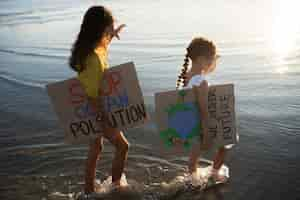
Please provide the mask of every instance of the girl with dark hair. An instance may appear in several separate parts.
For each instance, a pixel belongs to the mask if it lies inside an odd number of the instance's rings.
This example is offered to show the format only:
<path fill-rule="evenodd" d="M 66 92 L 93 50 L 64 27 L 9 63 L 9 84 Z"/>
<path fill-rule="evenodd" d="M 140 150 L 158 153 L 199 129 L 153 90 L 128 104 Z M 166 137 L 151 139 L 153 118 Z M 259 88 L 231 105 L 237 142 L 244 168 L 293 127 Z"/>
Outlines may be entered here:
<path fill-rule="evenodd" d="M 211 145 L 208 136 L 208 126 L 207 128 L 208 120 L 208 83 L 205 77 L 208 73 L 213 72 L 216 67 L 216 62 L 219 57 L 216 53 L 216 48 L 213 42 L 201 37 L 193 39 L 189 45 L 186 53 L 182 70 L 178 78 L 176 87 L 177 89 L 181 86 L 185 88 L 196 86 L 199 86 L 198 91 L 202 94 L 198 96 L 198 103 L 201 115 L 202 132 L 200 133 L 201 137 L 201 148 L 194 146 L 190 153 L 189 166 L 189 172 L 193 175 L 198 176 L 197 167 L 198 159 L 200 155 L 200 151 L 208 149 Z M 227 149 L 231 148 L 231 144 L 220 148 L 219 148 L 214 158 L 213 163 L 211 174 L 215 181 L 225 181 L 227 177 L 219 172 L 224 162 L 224 160 Z M 192 60 L 191 68 L 188 72 L 189 61 Z"/>
<path fill-rule="evenodd" d="M 85 90 L 88 96 L 88 100 L 91 105 L 100 112 L 103 110 L 103 106 L 99 102 L 99 91 L 101 87 L 104 70 L 108 68 L 107 56 L 109 45 L 113 37 L 117 37 L 119 40 L 119 33 L 125 25 L 121 25 L 116 29 L 114 29 L 114 20 L 110 11 L 102 6 L 93 6 L 88 9 L 84 16 L 78 36 L 72 47 L 69 63 L 72 69 L 78 73 L 78 78 Z M 116 150 L 114 159 L 112 165 L 112 181 L 115 186 L 121 186 L 120 180 L 123 172 L 127 156 L 129 145 L 125 137 L 121 131 L 104 125 L 104 132 L 103 136 L 115 146 Z M 99 137 L 90 142 L 89 147 L 88 155 L 86 163 L 85 178 L 85 187 L 84 189 L 86 194 L 90 194 L 97 191 L 97 188 L 95 184 L 96 168 L 96 163 L 102 148 L 102 137 Z"/>

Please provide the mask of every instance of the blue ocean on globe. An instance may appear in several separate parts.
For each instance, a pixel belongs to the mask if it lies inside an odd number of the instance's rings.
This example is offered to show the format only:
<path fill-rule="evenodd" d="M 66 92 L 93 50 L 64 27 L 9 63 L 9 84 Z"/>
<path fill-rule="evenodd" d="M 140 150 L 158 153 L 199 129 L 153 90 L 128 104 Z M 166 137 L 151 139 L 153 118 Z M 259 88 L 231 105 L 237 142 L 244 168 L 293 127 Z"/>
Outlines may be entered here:
<path fill-rule="evenodd" d="M 189 108 L 189 109 L 184 111 L 180 110 L 175 113 L 176 114 L 169 115 L 168 120 L 168 127 L 171 128 L 175 129 L 182 139 L 186 139 L 187 137 L 200 121 L 200 117 L 198 109 L 196 106 L 196 104 L 191 102 L 188 102 L 183 104 Z"/>

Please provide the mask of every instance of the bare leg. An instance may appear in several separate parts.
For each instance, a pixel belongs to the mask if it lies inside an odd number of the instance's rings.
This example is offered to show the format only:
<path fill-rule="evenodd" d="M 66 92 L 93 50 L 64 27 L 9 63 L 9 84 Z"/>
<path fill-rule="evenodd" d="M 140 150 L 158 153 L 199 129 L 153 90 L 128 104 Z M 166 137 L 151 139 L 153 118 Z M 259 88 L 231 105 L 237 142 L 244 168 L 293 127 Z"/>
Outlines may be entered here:
<path fill-rule="evenodd" d="M 120 181 L 122 174 L 124 170 L 125 164 L 127 160 L 128 151 L 129 147 L 129 144 L 122 132 L 119 130 L 118 129 L 108 128 L 106 132 L 106 136 L 105 137 L 114 145 L 116 149 L 112 165 L 112 182 L 116 185 L 120 185 Z"/>
<path fill-rule="evenodd" d="M 216 154 L 214 158 L 213 164 L 213 168 L 217 170 L 219 170 L 221 167 L 223 165 L 226 153 L 226 149 L 224 147 L 220 147 L 222 148 L 219 148 L 217 153 Z"/>
<path fill-rule="evenodd" d="M 191 174 L 196 171 L 198 164 L 198 159 L 200 156 L 200 151 L 199 146 L 195 145 L 192 148 L 192 149 L 189 155 L 189 171 Z"/>
<path fill-rule="evenodd" d="M 90 142 L 87 160 L 86 162 L 85 175 L 85 189 L 84 187 L 85 193 L 90 193 L 95 191 L 95 186 L 96 168 L 97 160 L 98 160 L 100 152 L 102 151 L 102 137 L 98 137 L 100 138 L 96 138 L 94 141 Z"/>

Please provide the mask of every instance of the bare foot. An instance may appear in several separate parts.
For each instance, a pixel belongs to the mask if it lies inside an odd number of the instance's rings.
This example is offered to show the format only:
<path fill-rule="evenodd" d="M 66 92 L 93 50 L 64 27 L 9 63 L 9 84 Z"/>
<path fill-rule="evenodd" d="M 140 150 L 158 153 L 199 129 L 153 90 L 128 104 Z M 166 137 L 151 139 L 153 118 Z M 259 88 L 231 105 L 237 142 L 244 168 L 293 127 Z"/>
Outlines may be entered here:
<path fill-rule="evenodd" d="M 211 174 L 212 172 L 212 178 L 213 178 L 215 182 L 226 182 L 228 178 L 225 174 L 220 173 L 220 170 L 214 169 L 213 167 Z"/>
<path fill-rule="evenodd" d="M 128 186 L 127 179 L 126 180 L 126 175 L 124 174 L 123 173 L 121 179 L 112 183 L 113 187 L 116 188 L 120 189 Z"/>
<path fill-rule="evenodd" d="M 101 188 L 102 190 L 101 184 L 96 182 L 94 188 L 94 190 L 97 194 L 97 192 L 101 192 L 102 191 Z"/>

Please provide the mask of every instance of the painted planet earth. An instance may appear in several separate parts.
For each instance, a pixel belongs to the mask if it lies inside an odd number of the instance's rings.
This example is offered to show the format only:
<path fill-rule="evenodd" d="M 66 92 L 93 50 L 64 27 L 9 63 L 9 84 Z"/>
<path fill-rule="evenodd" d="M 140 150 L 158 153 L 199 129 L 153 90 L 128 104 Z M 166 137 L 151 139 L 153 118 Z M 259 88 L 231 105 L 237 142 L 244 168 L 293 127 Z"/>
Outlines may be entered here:
<path fill-rule="evenodd" d="M 180 136 L 182 139 L 186 139 L 187 137 L 192 131 L 200 122 L 200 117 L 197 105 L 196 104 L 191 102 L 186 102 L 188 103 L 183 103 L 185 108 L 184 110 L 182 109 L 175 110 L 171 115 L 169 113 L 168 118 L 168 127 L 176 130 L 176 131 Z"/>

